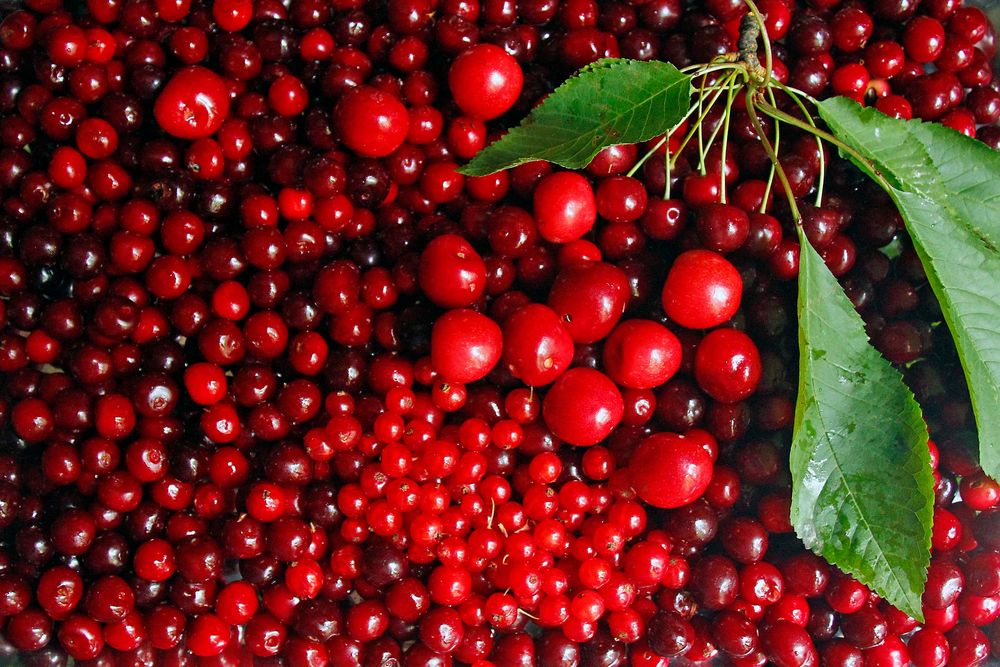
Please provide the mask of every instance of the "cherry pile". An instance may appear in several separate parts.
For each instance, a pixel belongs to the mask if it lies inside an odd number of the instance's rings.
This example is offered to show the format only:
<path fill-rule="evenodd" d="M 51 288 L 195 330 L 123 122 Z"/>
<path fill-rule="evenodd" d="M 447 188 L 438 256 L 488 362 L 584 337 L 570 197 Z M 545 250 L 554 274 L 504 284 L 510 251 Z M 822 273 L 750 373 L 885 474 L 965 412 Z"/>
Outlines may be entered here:
<path fill-rule="evenodd" d="M 466 178 L 455 171 L 576 69 L 600 57 L 659 58 L 683 66 L 735 51 L 743 0 L 631 0 L 288 0 L 27 0 L 0 22 L 0 631 L 3 651 L 31 665 L 163 665 L 667 667 L 718 660 L 739 667 L 975 666 L 1000 648 L 1000 487 L 976 465 L 974 421 L 952 343 L 898 215 L 882 193 L 809 137 L 783 131 L 780 154 L 809 239 L 843 283 L 880 350 L 904 371 L 929 420 L 937 485 L 933 554 L 921 625 L 803 548 L 790 529 L 788 453 L 796 389 L 795 285 L 799 249 L 782 193 L 766 185 L 771 166 L 746 113 L 734 108 L 728 149 L 687 146 L 668 173 L 661 151 L 630 175 L 644 147 L 609 147 L 580 173 L 532 162 L 492 176 Z M 991 69 L 997 35 L 982 11 L 956 0 L 760 0 L 774 48 L 773 77 L 814 96 L 848 95 L 895 116 L 936 120 L 1000 149 L 1000 83 Z"/>

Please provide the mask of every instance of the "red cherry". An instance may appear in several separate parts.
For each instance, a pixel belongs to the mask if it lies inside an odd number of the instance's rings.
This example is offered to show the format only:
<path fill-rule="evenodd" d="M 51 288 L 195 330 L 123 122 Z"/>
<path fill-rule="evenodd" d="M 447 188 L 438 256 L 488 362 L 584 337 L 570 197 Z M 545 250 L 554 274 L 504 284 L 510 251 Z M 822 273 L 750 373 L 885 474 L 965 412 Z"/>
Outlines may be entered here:
<path fill-rule="evenodd" d="M 348 147 L 360 155 L 368 157 L 383 157 L 392 153 L 404 143 L 409 129 L 409 115 L 406 108 L 398 98 L 389 93 L 379 89 L 367 86 L 360 86 L 345 92 L 338 102 L 334 110 L 334 118 L 341 138 Z"/>
<path fill-rule="evenodd" d="M 643 440 L 632 454 L 628 468 L 633 487 L 641 499 L 651 505 L 662 508 L 675 508 L 691 503 L 702 495 L 711 481 L 713 470 L 712 458 L 698 442 L 673 433 L 658 433 Z"/>
<path fill-rule="evenodd" d="M 662 325 L 648 320 L 629 320 L 620 323 L 606 339 L 603 351 L 603 361 L 608 375 L 619 385 L 634 389 L 646 389 L 662 385 L 677 372 L 681 363 L 681 344 L 675 335 Z"/>
<path fill-rule="evenodd" d="M 504 348 L 503 353 L 504 363 L 515 377 L 530 386 L 541 386 L 551 383 L 568 368 L 573 359 L 574 343 L 558 314 L 550 308 L 541 304 L 527 304 L 511 314 L 503 323 Z"/>
<path fill-rule="evenodd" d="M 453 99 L 466 115 L 479 120 L 488 120 L 500 116 L 512 107 L 520 95 L 523 84 L 523 73 L 516 59 L 499 46 L 484 43 L 476 45 L 465 51 L 454 60 L 449 71 L 448 80 Z"/>
<path fill-rule="evenodd" d="M 566 329 L 576 343 L 591 343 L 606 337 L 618 322 L 624 312 L 630 293 L 628 278 L 620 269 L 610 263 L 586 261 L 569 266 L 558 273 L 550 291 L 548 304 L 561 318 Z"/>
<path fill-rule="evenodd" d="M 539 234 L 545 239 L 553 243 L 567 243 L 583 236 L 593 227 L 597 217 L 597 207 L 594 192 L 586 178 L 574 172 L 564 171 L 551 174 L 542 179 L 535 188 L 534 197 L 534 213 Z"/>
<path fill-rule="evenodd" d="M 699 344 L 695 356 L 695 376 L 702 389 L 716 400 L 729 403 L 743 400 L 753 394 L 761 378 L 762 368 L 759 351 L 753 341 L 744 333 L 736 329 L 727 328 L 715 330 L 706 335 Z"/>
<path fill-rule="evenodd" d="M 421 254 L 419 268 L 419 285 L 429 299 L 439 306 L 446 308 L 468 307 L 480 299 L 486 287 L 486 265 L 479 254 L 465 238 L 456 234 L 446 234 L 437 237 L 430 242 Z"/>
<path fill-rule="evenodd" d="M 670 319 L 687 328 L 700 329 L 717 326 L 732 318 L 740 306 L 743 285 L 739 272 L 731 263 L 719 254 L 705 250 L 690 250 L 678 256 L 670 270 L 662 291 L 662 298 L 664 310 Z"/>
<path fill-rule="evenodd" d="M 622 419 L 624 412 L 624 403 L 620 392 L 613 382 L 601 372 L 587 368 L 575 368 L 566 372 L 555 381 L 543 400 L 543 416 L 547 425 L 557 437 L 573 445 L 586 446 L 597 444 L 610 434 Z"/>
<path fill-rule="evenodd" d="M 500 327 L 490 318 L 469 309 L 451 310 L 438 318 L 433 327 L 431 339 L 431 355 L 433 366 L 447 382 L 468 383 L 484 378 L 500 359 L 503 338 Z"/>
<path fill-rule="evenodd" d="M 170 135 L 184 139 L 198 139 L 213 135 L 222 125 L 228 116 L 230 103 L 229 90 L 224 79 L 211 70 L 200 66 L 191 66 L 178 71 L 163 88 L 154 105 L 154 115 L 161 128 Z"/>

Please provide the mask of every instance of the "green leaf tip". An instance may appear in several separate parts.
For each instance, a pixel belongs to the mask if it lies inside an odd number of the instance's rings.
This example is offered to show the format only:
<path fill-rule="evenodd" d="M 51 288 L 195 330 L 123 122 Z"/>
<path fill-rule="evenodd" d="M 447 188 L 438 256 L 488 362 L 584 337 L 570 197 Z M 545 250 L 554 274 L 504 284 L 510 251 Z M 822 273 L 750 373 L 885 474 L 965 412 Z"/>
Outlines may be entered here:
<path fill-rule="evenodd" d="M 691 78 L 669 63 L 623 59 L 602 59 L 585 67 L 555 90 L 516 127 L 480 152 L 458 171 L 466 176 L 482 176 L 532 161 L 543 160 L 571 169 L 583 168 L 604 148 L 613 145 L 643 142 L 669 131 L 683 119 L 689 108 L 692 91 Z"/>
<path fill-rule="evenodd" d="M 799 309 L 799 382 L 790 465 L 793 480 L 791 518 L 794 529 L 806 546 L 877 592 L 889 602 L 915 618 L 921 618 L 921 599 L 930 559 L 934 496 L 926 427 L 919 406 L 897 370 L 869 343 L 863 321 L 831 272 L 800 230 Z"/>
<path fill-rule="evenodd" d="M 836 138 L 861 155 L 867 163 L 851 158 L 858 166 L 879 180 L 899 209 L 951 333 L 964 370 L 979 433 L 979 460 L 986 474 L 1000 480 L 1000 335 L 997 324 L 1000 320 L 1000 206 L 1000 154 L 980 142 L 939 124 L 893 119 L 840 97 L 820 102 L 818 111 Z"/>

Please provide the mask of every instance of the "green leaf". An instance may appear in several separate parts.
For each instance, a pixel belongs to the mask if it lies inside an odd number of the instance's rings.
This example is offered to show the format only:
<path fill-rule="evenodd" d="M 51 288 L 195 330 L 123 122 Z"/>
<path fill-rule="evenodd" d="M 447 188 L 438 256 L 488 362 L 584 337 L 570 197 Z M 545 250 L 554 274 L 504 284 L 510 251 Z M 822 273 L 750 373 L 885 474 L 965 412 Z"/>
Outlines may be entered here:
<path fill-rule="evenodd" d="M 898 207 L 950 328 L 967 380 L 978 427 L 980 464 L 989 476 L 1000 480 L 1000 291 L 1000 154 L 975 140 L 937 124 L 897 120 L 840 98 L 819 103 L 820 114 L 837 137 L 872 163 L 867 165 L 853 158 L 862 169 L 881 178 L 883 185 Z"/>
<path fill-rule="evenodd" d="M 599 151 L 608 146 L 645 141 L 671 130 L 682 119 L 689 108 L 692 90 L 690 77 L 665 62 L 621 59 L 603 59 L 583 69 L 552 92 L 520 125 L 480 152 L 458 172 L 470 176 L 482 176 L 534 160 L 545 160 L 572 169 L 585 167 Z"/>
<path fill-rule="evenodd" d="M 926 429 L 920 409 L 898 371 L 870 345 L 862 320 L 837 281 L 800 231 L 800 263 L 798 283 L 799 355 L 799 385 L 790 462 L 793 483 L 791 517 L 795 530 L 806 546 L 867 585 L 907 614 L 920 619 L 922 594 L 930 558 L 930 544 L 934 496 Z"/>

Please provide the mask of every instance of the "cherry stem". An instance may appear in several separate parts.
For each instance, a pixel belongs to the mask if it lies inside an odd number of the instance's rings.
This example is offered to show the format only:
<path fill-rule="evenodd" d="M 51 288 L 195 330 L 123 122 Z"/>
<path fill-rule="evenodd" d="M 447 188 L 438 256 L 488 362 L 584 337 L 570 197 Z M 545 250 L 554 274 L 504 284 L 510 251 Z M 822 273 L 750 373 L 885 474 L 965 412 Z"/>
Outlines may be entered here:
<path fill-rule="evenodd" d="M 720 169 L 720 197 L 723 204 L 727 203 L 726 194 L 726 168 L 727 162 L 731 112 L 734 99 L 735 86 L 728 86 L 726 105 L 724 115 L 724 125 L 721 148 Z"/>
<path fill-rule="evenodd" d="M 724 83 L 715 90 L 713 98 L 709 101 L 708 105 L 699 116 L 694 127 L 688 131 L 677 150 L 674 154 L 672 166 L 676 167 L 676 161 L 687 145 L 694 136 L 698 128 L 704 121 L 718 99 L 724 91 L 728 89 L 739 75 L 738 69 L 728 76 Z M 699 105 L 694 105 L 685 117 L 686 119 L 695 108 Z"/>
<path fill-rule="evenodd" d="M 822 140 L 819 136 L 812 132 L 815 137 L 819 152 L 820 162 L 819 173 L 817 187 L 816 206 L 821 207 L 825 185 L 826 166 Z M 792 99 L 802 113 L 804 117 L 811 127 L 815 129 L 817 127 L 812 117 L 797 91 L 779 83 L 775 85 Z M 771 107 L 778 108 L 772 90 L 768 90 Z"/>
<path fill-rule="evenodd" d="M 888 182 L 872 161 L 850 146 L 841 141 L 830 133 L 810 124 L 767 104 L 757 104 L 760 111 L 777 120 L 784 121 L 825 141 L 838 148 L 841 152 L 846 154 L 868 171 L 884 190 L 892 190 L 892 185 Z"/>
<path fill-rule="evenodd" d="M 793 219 L 798 225 L 801 221 L 801 216 L 786 174 L 778 159 L 777 154 L 766 135 L 756 111 L 752 95 L 746 95 L 745 100 L 749 117 L 773 166 L 785 192 Z"/>

